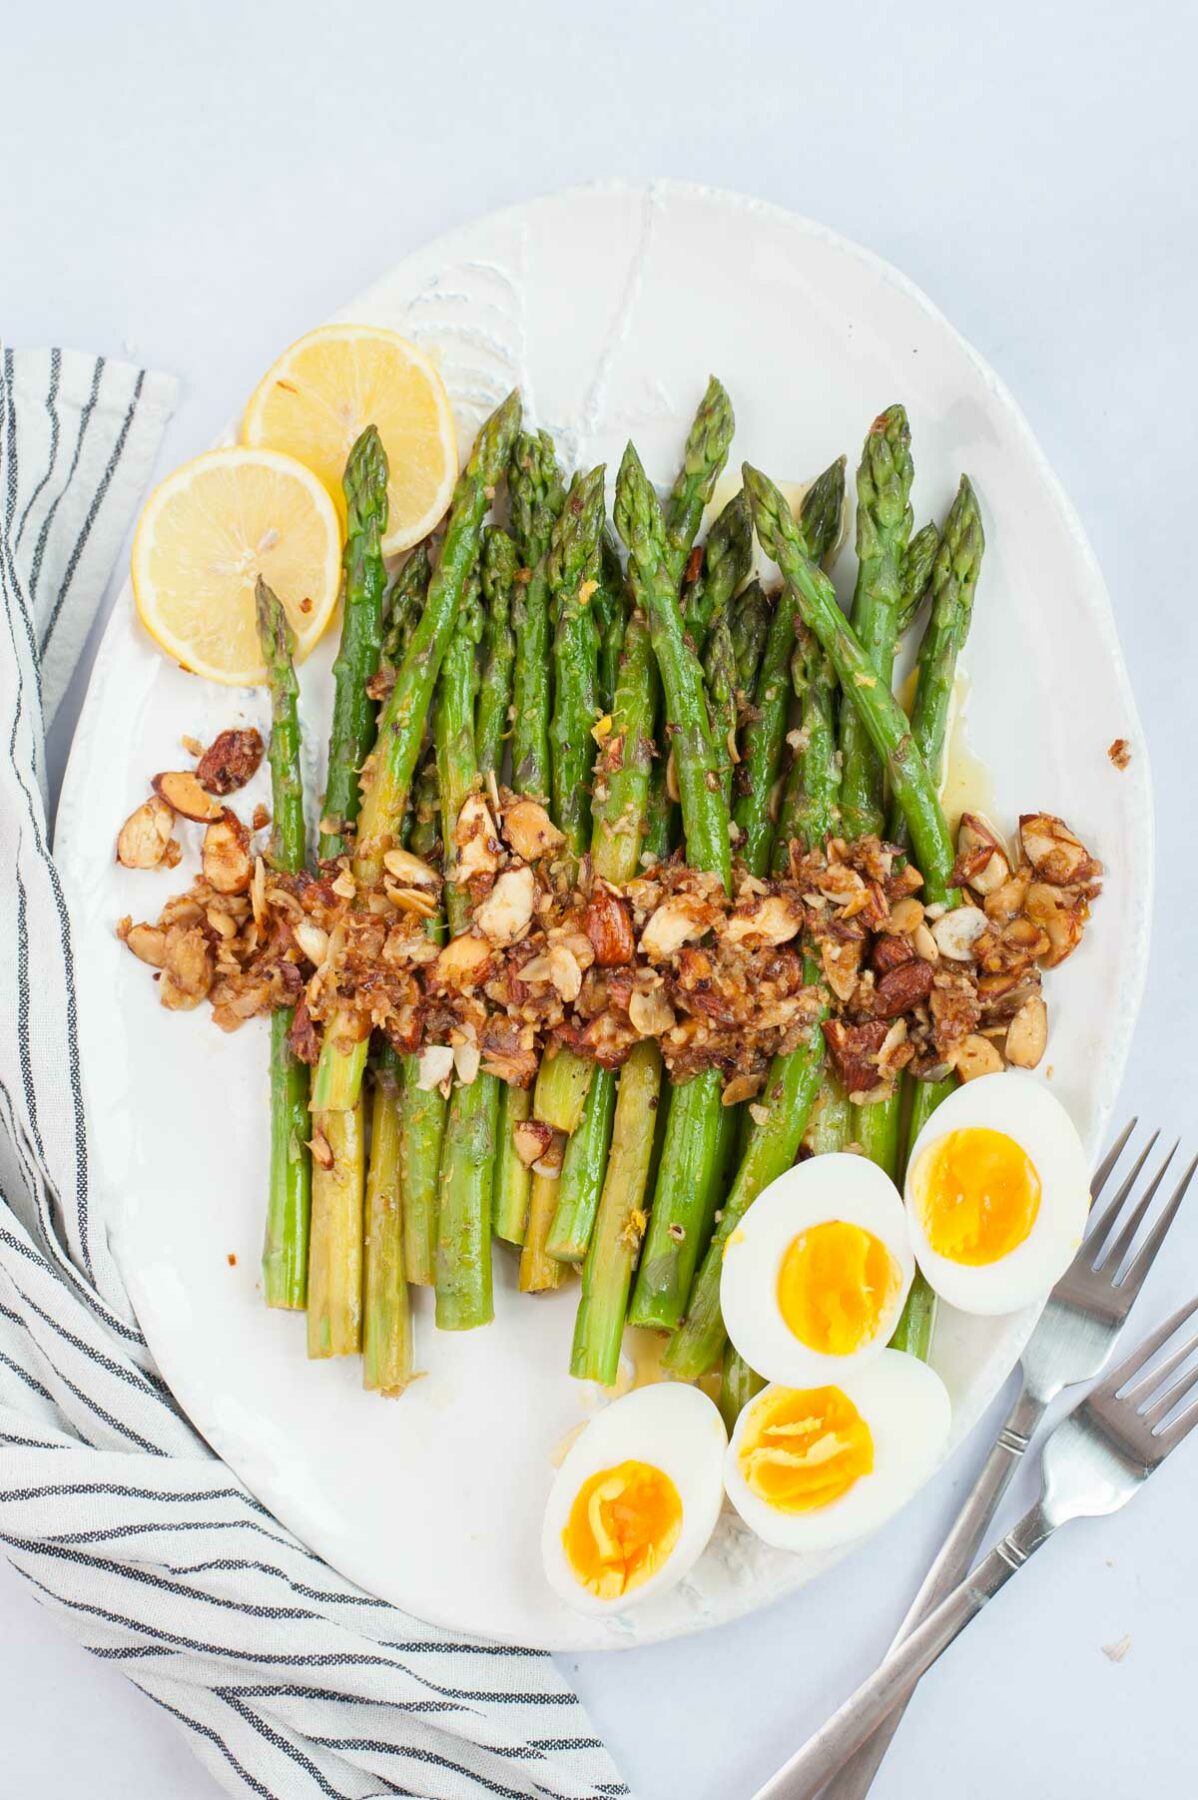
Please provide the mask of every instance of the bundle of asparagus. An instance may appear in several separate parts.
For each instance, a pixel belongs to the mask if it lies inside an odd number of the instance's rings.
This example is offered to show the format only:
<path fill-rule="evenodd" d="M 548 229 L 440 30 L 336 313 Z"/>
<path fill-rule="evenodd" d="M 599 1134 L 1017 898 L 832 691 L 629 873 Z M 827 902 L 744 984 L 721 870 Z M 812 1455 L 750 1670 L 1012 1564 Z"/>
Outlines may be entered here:
<path fill-rule="evenodd" d="M 928 901 L 951 908 L 954 852 L 937 792 L 955 664 L 968 630 L 983 542 L 976 501 L 964 477 L 947 522 L 912 534 L 910 430 L 902 407 L 891 407 L 870 426 L 857 473 L 857 585 L 847 620 L 823 566 L 839 545 L 846 475 L 841 457 L 812 484 L 796 517 L 776 486 L 752 466 L 700 545 L 699 531 L 733 438 L 732 404 L 713 378 L 696 415 L 676 481 L 663 504 L 629 444 L 615 481 L 614 526 L 628 553 L 625 570 L 606 524 L 603 467 L 564 479 L 549 435 L 523 432 L 515 393 L 484 423 L 454 496 L 439 550 L 421 546 L 386 587 L 387 463 L 376 432 L 364 432 L 348 461 L 344 612 L 318 858 L 366 903 L 391 854 L 441 852 L 445 894 L 424 928 L 440 944 L 471 929 L 469 874 L 460 868 L 459 820 L 509 772 L 512 791 L 546 805 L 560 838 L 559 877 L 619 889 L 671 852 L 730 892 L 735 879 L 784 874 L 794 854 L 872 834 L 911 850 Z M 290 1049 L 291 1012 L 272 1018 L 272 1160 L 264 1270 L 268 1304 L 307 1308 L 310 1355 L 363 1354 L 366 1386 L 398 1394 L 413 1373 L 408 1283 L 434 1286 L 439 1327 L 471 1329 L 492 1319 L 492 1239 L 519 1247 L 519 1287 L 537 1293 L 582 1270 L 571 1372 L 611 1385 L 627 1321 L 670 1333 L 665 1365 L 688 1380 L 720 1367 L 730 1414 L 756 1383 L 727 1344 L 718 1305 L 722 1249 L 756 1195 L 801 1154 L 855 1146 L 897 1177 L 904 1149 L 951 1083 L 906 1081 L 884 1100 L 851 1106 L 825 1058 L 824 1009 L 798 1047 L 776 1058 L 754 1107 L 730 1104 L 717 1066 L 672 1086 L 651 1035 L 611 1068 L 565 1047 L 547 1051 L 533 1089 L 501 1081 L 459 1044 L 452 1080 L 431 1081 L 415 1048 L 368 1039 L 349 1014 L 329 1019 L 313 1081 Z M 274 865 L 295 874 L 305 860 L 295 681 L 282 609 L 259 588 L 259 627 L 273 695 Z M 896 647 L 930 599 L 910 720 L 891 693 Z M 918 1282 L 899 1330 L 904 1345 L 927 1356 L 931 1299 Z M 515 1134 L 535 1123 L 563 1146 L 560 1161 L 529 1168 Z M 749 576 L 753 532 L 784 582 L 775 601 Z M 484 524 L 506 479 L 506 521 Z M 816 989 L 824 973 L 809 955 L 803 979 Z"/>

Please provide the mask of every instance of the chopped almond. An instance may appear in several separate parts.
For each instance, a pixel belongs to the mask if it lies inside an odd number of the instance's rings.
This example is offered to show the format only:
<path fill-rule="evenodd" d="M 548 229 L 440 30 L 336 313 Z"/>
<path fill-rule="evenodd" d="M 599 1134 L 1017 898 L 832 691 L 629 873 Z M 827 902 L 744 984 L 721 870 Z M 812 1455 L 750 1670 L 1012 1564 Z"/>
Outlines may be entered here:
<path fill-rule="evenodd" d="M 157 794 L 173 811 L 194 822 L 209 823 L 221 818 L 225 810 L 219 799 L 206 792 L 193 772 L 162 772 L 154 776 L 151 784 Z"/>
<path fill-rule="evenodd" d="M 250 886 L 254 866 L 249 850 L 249 834 L 235 814 L 227 808 L 220 819 L 209 825 L 204 835 L 202 851 L 203 876 L 217 893 L 234 894 L 247 891 Z"/>
<path fill-rule="evenodd" d="M 132 869 L 149 869 L 157 866 L 163 861 L 171 835 L 174 815 L 169 804 L 156 796 L 143 803 L 133 811 L 123 825 L 117 839 L 116 858 L 122 866 Z"/>

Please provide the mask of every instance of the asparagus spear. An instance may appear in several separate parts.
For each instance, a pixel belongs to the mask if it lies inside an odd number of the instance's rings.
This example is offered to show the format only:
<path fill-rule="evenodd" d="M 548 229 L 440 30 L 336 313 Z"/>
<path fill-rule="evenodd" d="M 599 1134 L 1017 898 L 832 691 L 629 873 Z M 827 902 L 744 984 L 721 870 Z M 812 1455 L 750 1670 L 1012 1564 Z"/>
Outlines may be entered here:
<path fill-rule="evenodd" d="M 314 1156 L 307 1315 L 308 1357 L 315 1359 L 354 1354 L 361 1350 L 364 1220 L 365 1116 L 361 1095 L 352 1109 L 315 1115 L 313 1125 Z"/>
<path fill-rule="evenodd" d="M 904 571 L 912 521 L 909 497 L 913 472 L 908 421 L 903 407 L 894 405 L 872 422 L 857 473 L 857 536 L 858 574 L 851 617 L 853 628 L 879 682 L 891 689 L 901 610 L 904 605 Z M 841 710 L 840 727 L 843 768 L 842 809 L 845 833 L 850 838 L 872 833 L 881 836 L 885 823 L 883 767 L 857 711 L 851 705 Z M 851 1132 L 867 1157 L 893 1178 L 897 1167 L 900 1098 L 897 1087 L 890 1098 L 854 1109 Z"/>
<path fill-rule="evenodd" d="M 560 1262 L 578 1262 L 585 1258 L 598 1208 L 616 1101 L 616 1083 L 613 1071 L 598 1070 L 591 1082 L 580 1123 L 566 1146 L 553 1216 L 546 1240 L 546 1254 Z"/>
<path fill-rule="evenodd" d="M 935 523 L 929 522 L 912 536 L 903 560 L 901 583 L 902 595 L 897 624 L 898 633 L 901 638 L 911 626 L 929 592 L 933 567 L 942 536 Z"/>
<path fill-rule="evenodd" d="M 793 1163 L 821 1086 L 824 1057 L 822 1032 L 817 1024 L 807 1043 L 788 1055 L 774 1058 L 762 1097 L 769 1111 L 763 1123 L 753 1125 L 735 1180 L 721 1210 L 719 1223 L 692 1287 L 685 1321 L 667 1349 L 665 1363 L 674 1375 L 695 1380 L 718 1363 L 726 1341 L 719 1301 L 720 1279 L 725 1243 L 758 1193 Z M 791 836 L 806 848 L 822 843 L 832 830 L 837 815 L 839 783 L 834 724 L 834 678 L 819 644 L 800 622 L 795 655 L 797 690 L 801 709 L 801 746 L 796 757 L 796 775 L 803 797 L 792 805 L 788 831 L 775 846 L 775 869 L 786 866 Z M 818 970 L 809 962 L 804 970 L 807 981 L 818 980 Z"/>
<path fill-rule="evenodd" d="M 515 543 L 506 533 L 492 526 L 484 532 L 481 568 L 482 589 L 486 604 L 482 643 L 482 673 L 479 691 L 475 732 L 478 769 L 484 777 L 492 772 L 498 777 L 501 767 L 513 687 L 515 656 L 515 637 L 511 622 L 511 611 L 518 570 Z"/>
<path fill-rule="evenodd" d="M 845 695 L 866 724 L 872 744 L 883 760 L 914 844 L 915 858 L 925 880 L 926 899 L 951 904 L 952 843 L 928 766 L 896 700 L 871 670 L 858 640 L 840 610 L 831 583 L 806 555 L 802 536 L 783 497 L 765 475 L 745 464 L 745 480 L 753 510 L 756 529 L 767 553 L 777 560 L 803 618 L 826 650 Z"/>
<path fill-rule="evenodd" d="M 771 620 L 753 696 L 753 715 L 745 731 L 734 818 L 738 830 L 737 853 L 751 874 L 763 876 L 769 864 L 775 830 L 769 809 L 770 797 L 778 776 L 786 730 L 794 639 L 794 608 L 780 599 Z M 816 479 L 802 500 L 801 527 L 813 560 L 821 562 L 838 540 L 843 504 L 846 462 L 841 457 Z"/>
<path fill-rule="evenodd" d="M 724 1348 L 719 1399 L 720 1410 L 727 1430 L 731 1436 L 743 1407 L 765 1386 L 764 1379 L 753 1371 L 729 1341 Z"/>
<path fill-rule="evenodd" d="M 375 706 L 366 689 L 378 666 L 382 641 L 382 612 L 386 573 L 380 544 L 388 518 L 388 462 L 378 432 L 372 424 L 363 431 L 350 451 L 343 482 L 347 511 L 342 635 L 334 669 L 334 697 L 328 775 L 318 850 L 321 860 L 337 857 L 345 849 L 360 807 L 359 775 L 375 737 Z"/>
<path fill-rule="evenodd" d="M 290 1035 L 295 1009 L 288 1007 L 272 1013 L 270 1069 L 271 1101 L 271 1156 L 265 1237 L 262 1262 L 264 1296 L 268 1306 L 301 1310 L 306 1305 L 312 1168 L 307 1146 L 309 1069 L 291 1052 Z M 282 606 L 260 577 L 256 587 L 257 627 L 271 692 L 272 722 L 269 755 L 271 773 L 273 830 L 268 860 L 279 870 L 296 872 L 304 866 L 306 851 L 298 713 L 298 687 L 292 661 L 292 638 Z"/>
<path fill-rule="evenodd" d="M 902 604 L 902 571 L 912 523 L 910 489 L 913 475 L 909 426 L 904 408 L 895 405 L 878 416 L 867 434 L 857 475 L 857 538 L 858 574 L 851 616 L 854 633 L 880 687 L 891 688 L 899 611 Z M 884 769 L 859 712 L 851 706 L 842 709 L 840 724 L 842 763 L 842 810 L 845 833 L 850 840 L 872 833 L 880 834 L 884 825 Z"/>
<path fill-rule="evenodd" d="M 772 616 L 770 603 L 759 581 L 754 580 L 739 594 L 732 615 L 731 626 L 736 657 L 738 688 L 747 695 L 752 695 Z"/>
<path fill-rule="evenodd" d="M 957 658 L 969 631 L 978 575 L 984 549 L 984 538 L 976 496 L 967 477 L 962 476 L 934 562 L 931 579 L 932 609 L 919 653 L 916 692 L 911 715 L 911 732 L 934 779 L 940 779 Z M 893 807 L 889 827 L 897 842 L 905 842 L 910 832 L 900 808 Z"/>
<path fill-rule="evenodd" d="M 410 1301 L 403 1259 L 403 1226 L 401 1188 L 401 1120 L 398 1092 L 401 1070 L 399 1058 L 388 1045 L 375 1066 L 371 1118 L 370 1159 L 366 1193 L 365 1264 L 363 1323 L 363 1385 L 390 1397 L 402 1393 L 412 1376 L 412 1327 Z"/>
<path fill-rule="evenodd" d="M 644 1203 L 654 1145 L 653 1125 L 661 1089 L 661 1057 L 656 1042 L 649 1040 L 636 1044 L 620 1073 L 611 1140 L 596 1220 L 583 1268 L 581 1297 L 575 1324 L 570 1373 L 609 1386 L 616 1381 L 629 1292 L 645 1224 Z"/>
<path fill-rule="evenodd" d="M 667 559 L 665 520 L 633 445 L 627 446 L 616 487 L 616 526 L 629 550 L 633 592 L 646 611 L 671 729 L 690 865 L 717 873 L 727 888 L 730 884 L 729 810 L 720 781 L 720 759 L 713 737 L 700 665 L 684 634 L 675 576 Z M 651 1220 L 630 1314 L 633 1322 L 673 1328 L 679 1321 L 715 1198 L 713 1191 L 720 1140 L 721 1078 L 715 1070 L 700 1073 L 673 1095 Z"/>
<path fill-rule="evenodd" d="M 705 511 L 727 458 L 734 431 L 734 418 L 730 398 L 717 378 L 712 375 L 685 442 L 682 464 L 664 508 L 664 542 L 661 554 L 675 587 L 679 587 Z"/>
<path fill-rule="evenodd" d="M 622 565 L 609 529 L 605 525 L 601 536 L 599 585 L 594 598 L 596 623 L 599 635 L 599 660 L 598 681 L 600 702 L 605 711 L 610 711 L 613 704 L 619 676 L 619 666 L 628 611 L 626 585 Z"/>
<path fill-rule="evenodd" d="M 933 566 L 931 580 L 932 612 L 919 653 L 916 695 L 912 709 L 911 730 L 930 770 L 939 772 L 943 760 L 947 720 L 957 658 L 968 633 L 985 540 L 976 499 L 967 477 L 962 477 Z M 927 1360 L 935 1318 L 935 1297 L 922 1276 L 917 1275 L 891 1343 Z M 957 1084 L 954 1076 L 942 1082 L 903 1082 L 912 1095 L 907 1140 L 907 1153 L 926 1121 Z M 900 836 L 905 832 L 905 820 L 895 816 L 891 830 Z"/>
<path fill-rule="evenodd" d="M 567 849 L 575 864 L 585 854 L 590 834 L 589 786 L 595 746 L 592 734 L 599 712 L 597 681 L 599 644 L 589 601 L 596 587 L 604 509 L 604 469 L 602 464 L 588 474 L 576 476 L 552 535 L 546 568 L 557 620 L 553 648 L 554 700 L 550 728 L 552 798 L 555 821 L 566 838 Z"/>
<path fill-rule="evenodd" d="M 504 468 L 520 419 L 520 396 L 514 391 L 483 425 L 455 490 L 438 565 L 429 586 L 427 601 L 379 718 L 376 748 L 364 784 L 353 870 L 359 885 L 372 886 L 380 877 L 384 852 L 398 836 L 422 744 L 432 696 L 464 592 L 477 560 L 483 519 Z M 313 1106 L 322 1110 L 347 1109 L 356 1102 L 366 1059 L 367 1040 L 354 1041 L 352 1024 L 335 1018 L 327 1031 L 313 1087 Z"/>
<path fill-rule="evenodd" d="M 427 543 L 422 543 L 412 551 L 396 576 L 386 600 L 380 663 L 394 670 L 400 665 L 424 604 L 431 575 L 431 564 Z"/>
<path fill-rule="evenodd" d="M 689 585 L 684 606 L 685 626 L 697 655 L 703 656 L 708 634 L 715 618 L 727 610 L 733 596 L 747 575 L 751 561 L 752 525 L 747 499 L 742 489 L 729 501 L 712 525 L 703 548 L 703 562 L 697 578 Z"/>
<path fill-rule="evenodd" d="M 441 1155 L 435 1271 L 437 1325 L 444 1329 L 471 1329 L 493 1318 L 491 1275 L 491 1203 L 499 1085 L 495 1077 L 479 1071 L 472 1082 L 456 1084 L 450 1098 Z M 471 915 L 469 889 L 457 879 L 456 821 L 464 803 L 479 782 L 475 737 L 476 651 L 484 630 L 478 576 L 471 577 L 445 658 L 437 693 L 434 730 L 445 840 L 446 907 L 451 935 L 469 929 Z"/>
<path fill-rule="evenodd" d="M 493 1186 L 492 1222 L 494 1235 L 514 1245 L 522 1245 L 526 1234 L 532 1182 L 531 1171 L 516 1153 L 513 1136 L 516 1126 L 531 1117 L 532 1095 L 531 1090 L 501 1083 L 497 1124 L 497 1147 Z"/>
<path fill-rule="evenodd" d="M 403 1058 L 399 1127 L 405 1274 L 409 1282 L 428 1287 L 434 1283 L 439 1201 L 439 1175 L 448 1104 L 438 1087 L 427 1091 L 420 1088 L 420 1057 L 412 1054 Z"/>
<path fill-rule="evenodd" d="M 515 791 L 547 800 L 550 791 L 549 690 L 550 602 L 545 560 L 552 529 L 565 501 L 564 486 L 551 437 L 545 433 L 518 435 L 512 450 L 509 479 L 513 531 L 524 565 L 512 612 L 517 645 L 512 746 L 512 775 Z"/>

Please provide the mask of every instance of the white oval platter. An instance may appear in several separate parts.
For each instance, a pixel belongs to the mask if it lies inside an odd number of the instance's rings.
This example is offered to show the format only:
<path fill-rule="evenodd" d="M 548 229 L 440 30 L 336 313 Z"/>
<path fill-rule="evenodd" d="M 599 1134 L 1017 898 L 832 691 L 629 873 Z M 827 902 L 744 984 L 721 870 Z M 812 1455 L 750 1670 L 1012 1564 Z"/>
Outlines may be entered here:
<path fill-rule="evenodd" d="M 854 465 L 865 426 L 891 400 L 906 402 L 914 432 L 916 520 L 943 516 L 963 468 L 981 493 L 988 547 L 968 652 L 970 750 L 992 773 L 992 809 L 1004 823 L 1036 807 L 1062 813 L 1109 866 L 1106 888 L 1081 952 L 1051 979 L 1051 1081 L 1094 1151 L 1100 1143 L 1125 1059 L 1147 959 L 1153 831 L 1148 770 L 1108 599 L 1080 525 L 1010 395 L 928 301 L 896 270 L 819 226 L 753 200 L 682 184 L 585 188 L 520 206 L 460 230 L 407 259 L 342 313 L 414 336 L 440 359 L 465 446 L 483 414 L 519 383 L 529 419 L 554 431 L 569 461 L 614 465 L 633 434 L 655 479 L 669 481 L 689 417 L 710 370 L 720 373 L 737 407 L 732 466 L 747 457 L 782 479 L 805 480 L 844 450 Z M 497 1257 L 497 1319 L 488 1329 L 457 1336 L 434 1334 L 426 1295 L 417 1300 L 421 1378 L 398 1403 L 363 1394 L 357 1362 L 308 1364 L 302 1319 L 266 1311 L 257 1284 L 267 1156 L 266 1030 L 260 1021 L 227 1039 L 202 1015 L 175 1017 L 158 1006 L 154 984 L 112 935 L 119 916 L 149 917 L 191 874 L 130 874 L 113 864 L 114 833 L 156 770 L 179 766 L 181 734 L 204 740 L 235 721 L 267 722 L 264 695 L 201 684 L 169 663 L 140 630 L 126 586 L 108 627 L 79 726 L 58 817 L 57 849 L 73 906 L 82 1042 L 97 1189 L 106 1196 L 114 1245 L 149 1342 L 172 1389 L 207 1441 L 292 1530 L 361 1586 L 447 1628 L 564 1651 L 644 1643 L 732 1619 L 802 1584 L 829 1561 L 768 1551 L 730 1517 L 680 1590 L 618 1620 L 581 1619 L 556 1600 L 540 1572 L 539 1527 L 556 1447 L 600 1399 L 567 1375 L 574 1290 L 530 1302 L 517 1296 L 511 1266 Z M 953 1394 L 956 1444 L 1001 1387 L 1032 1320 L 972 1320 L 944 1313 L 934 1357 Z M 328 726 L 330 643 L 303 670 L 309 793 L 319 790 L 319 744 Z M 1135 740 L 1131 768 L 1117 772 L 1105 752 L 1117 735 Z M 851 547 L 836 570 L 842 592 L 852 591 Z"/>

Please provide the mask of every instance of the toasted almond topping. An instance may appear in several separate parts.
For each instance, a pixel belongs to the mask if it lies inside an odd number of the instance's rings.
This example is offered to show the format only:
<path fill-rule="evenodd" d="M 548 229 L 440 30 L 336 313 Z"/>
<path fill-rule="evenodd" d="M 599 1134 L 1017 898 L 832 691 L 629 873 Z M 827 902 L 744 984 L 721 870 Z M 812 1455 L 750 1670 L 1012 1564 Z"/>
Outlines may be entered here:
<path fill-rule="evenodd" d="M 351 870 L 348 866 L 343 866 L 331 883 L 332 891 L 341 898 L 353 900 L 357 891 L 357 885 Z"/>
<path fill-rule="evenodd" d="M 641 951 L 652 960 L 666 960 L 685 943 L 702 937 L 713 922 L 711 908 L 702 901 L 684 894 L 672 896 L 655 909 L 641 935 Z"/>
<path fill-rule="evenodd" d="M 1006 1032 L 1005 1052 L 1008 1062 L 1020 1068 L 1035 1068 L 1043 1056 L 1047 1041 L 1047 1009 L 1042 996 L 1034 995 L 1026 1001 L 1012 1020 Z"/>
<path fill-rule="evenodd" d="M 193 772 L 162 772 L 153 777 L 151 785 L 162 800 L 178 814 L 195 822 L 208 823 L 220 819 L 224 811 L 220 799 L 207 793 Z"/>
<path fill-rule="evenodd" d="M 328 934 L 320 927 L 307 919 L 293 925 L 293 932 L 296 942 L 306 959 L 318 968 L 323 964 L 328 954 L 329 942 Z"/>
<path fill-rule="evenodd" d="M 573 1004 L 581 990 L 583 971 L 577 957 L 569 947 L 559 942 L 550 946 L 548 957 L 550 979 L 561 999 L 568 1004 Z"/>
<path fill-rule="evenodd" d="M 735 1076 L 725 1084 L 721 1097 L 722 1105 L 729 1107 L 737 1105 L 754 1098 L 762 1089 L 765 1079 L 764 1073 Z"/>
<path fill-rule="evenodd" d="M 430 1092 L 448 1083 L 452 1077 L 455 1061 L 454 1051 L 450 1046 L 427 1046 L 420 1056 L 416 1086 L 419 1090 Z"/>
<path fill-rule="evenodd" d="M 124 941 L 135 956 L 149 965 L 160 969 L 164 966 L 166 957 L 166 933 L 157 927 L 146 924 L 134 924 L 124 933 Z"/>
<path fill-rule="evenodd" d="M 931 928 L 931 934 L 941 955 L 955 961 L 965 962 L 971 960 L 973 944 L 987 931 L 987 917 L 978 907 L 960 906 L 937 918 Z"/>
<path fill-rule="evenodd" d="M 464 1086 L 472 1085 L 478 1074 L 481 1061 L 480 1052 L 475 1044 L 462 1042 L 453 1046 L 453 1061 L 458 1080 Z"/>
<path fill-rule="evenodd" d="M 469 990 L 483 980 L 491 964 L 492 956 L 490 946 L 473 932 L 466 932 L 452 939 L 439 951 L 432 969 L 432 977 L 437 984 L 450 989 Z"/>
<path fill-rule="evenodd" d="M 554 1132 L 550 1142 L 544 1151 L 532 1165 L 532 1173 L 555 1180 L 560 1175 L 563 1162 L 566 1139 L 564 1133 Z"/>
<path fill-rule="evenodd" d="M 985 896 L 999 888 L 1011 877 L 1010 859 L 998 833 L 983 814 L 966 812 L 962 815 L 957 838 L 957 863 L 953 876 L 963 879 L 975 892 Z"/>
<path fill-rule="evenodd" d="M 784 894 L 770 896 L 758 902 L 751 911 L 738 911 L 729 916 L 723 934 L 730 943 L 742 943 L 780 945 L 788 941 L 798 933 L 802 922 L 801 917 Z"/>
<path fill-rule="evenodd" d="M 171 835 L 174 814 L 169 804 L 156 796 L 143 803 L 130 814 L 121 829 L 117 839 L 116 858 L 122 866 L 132 869 L 146 869 L 158 866 L 163 861 Z"/>
<path fill-rule="evenodd" d="M 930 963 L 938 962 L 940 952 L 932 932 L 928 926 L 921 922 L 914 931 L 911 938 L 912 946 L 919 957 Z"/>
<path fill-rule="evenodd" d="M 1001 1054 L 992 1042 L 979 1034 L 969 1034 L 953 1047 L 950 1060 L 964 1083 L 984 1075 L 1001 1072 L 1004 1066 Z"/>
<path fill-rule="evenodd" d="M 464 884 L 479 875 L 494 873 L 500 866 L 500 847 L 493 819 L 486 800 L 480 791 L 467 796 L 460 809 L 454 835 L 457 852 L 456 880 Z"/>
<path fill-rule="evenodd" d="M 565 842 L 564 836 L 553 823 L 546 809 L 534 800 L 520 799 L 508 807 L 502 816 L 503 832 L 514 854 L 527 863 L 555 854 Z"/>
<path fill-rule="evenodd" d="M 397 846 L 385 851 L 383 858 L 384 867 L 404 888 L 426 889 L 436 893 L 440 891 L 441 883 L 439 875 L 429 864 L 402 847 Z"/>
<path fill-rule="evenodd" d="M 226 809 L 222 817 L 206 828 L 202 850 L 202 865 L 204 877 L 219 894 L 244 893 L 250 886 L 254 866 L 249 851 L 249 839 L 247 831 L 235 814 Z"/>
<path fill-rule="evenodd" d="M 531 1118 L 515 1124 L 512 1129 L 512 1142 L 515 1153 L 526 1167 L 531 1168 L 544 1156 L 553 1140 L 554 1134 L 553 1128 L 543 1122 Z"/>
<path fill-rule="evenodd" d="M 384 885 L 386 895 L 399 910 L 415 914 L 421 918 L 428 919 L 436 916 L 439 909 L 437 896 L 427 889 L 402 887 L 393 882 L 387 881 Z"/>
<path fill-rule="evenodd" d="M 664 992 L 660 987 L 647 992 L 637 989 L 631 995 L 628 1007 L 629 1017 L 634 1028 L 641 1037 L 661 1036 L 675 1024 L 675 1014 Z"/>
<path fill-rule="evenodd" d="M 535 892 L 535 879 L 532 869 L 526 865 L 503 872 L 475 913 L 475 923 L 491 943 L 500 947 L 514 942 L 526 933 L 532 920 Z"/>

